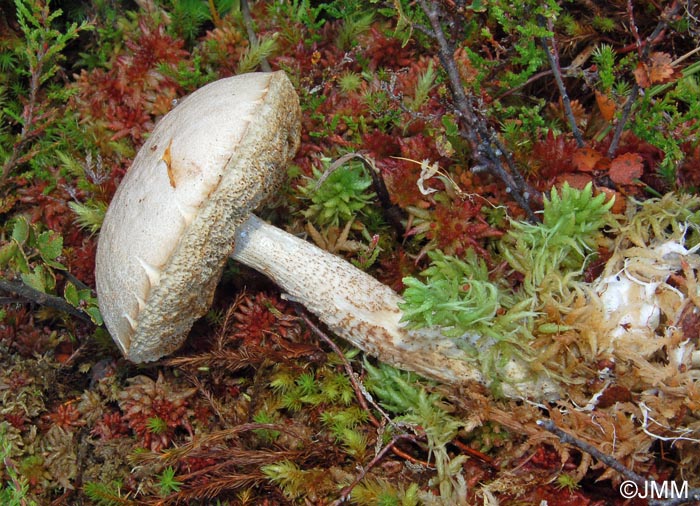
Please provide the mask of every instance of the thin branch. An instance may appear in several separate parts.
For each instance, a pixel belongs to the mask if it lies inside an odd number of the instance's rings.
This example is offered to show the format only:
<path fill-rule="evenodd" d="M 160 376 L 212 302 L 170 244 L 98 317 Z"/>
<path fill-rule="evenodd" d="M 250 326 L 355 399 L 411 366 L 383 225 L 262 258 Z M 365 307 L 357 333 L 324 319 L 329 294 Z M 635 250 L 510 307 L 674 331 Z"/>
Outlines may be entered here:
<path fill-rule="evenodd" d="M 20 156 L 25 147 L 31 140 L 39 135 L 43 128 L 35 126 L 35 111 L 38 107 L 38 95 L 40 74 L 43 64 L 43 54 L 37 53 L 38 69 L 32 67 L 31 72 L 29 95 L 27 102 L 22 113 L 22 129 L 16 141 L 13 146 L 11 155 L 4 161 L 0 175 L 0 185 L 2 185 L 16 166 L 20 164 Z"/>
<path fill-rule="evenodd" d="M 552 35 L 548 37 L 541 37 L 540 42 L 546 54 L 556 82 L 562 101 L 567 119 L 578 147 L 581 148 L 585 145 L 582 134 L 577 125 L 575 117 L 571 106 L 571 102 L 564 84 L 559 59 L 559 55 L 555 39 Z M 538 15 L 538 23 L 542 28 L 546 28 L 553 33 L 553 24 L 551 19 L 546 19 L 543 15 Z"/>
<path fill-rule="evenodd" d="M 267 360 L 282 360 L 283 358 L 279 353 L 273 350 L 263 350 L 257 347 L 253 349 L 245 347 L 236 350 L 224 349 L 216 349 L 195 355 L 191 356 L 180 356 L 167 359 L 164 363 L 169 366 L 192 369 L 200 367 L 213 367 L 232 372 L 261 364 Z"/>
<path fill-rule="evenodd" d="M 630 28 L 634 37 L 638 53 L 639 58 L 642 59 L 644 58 L 642 50 L 643 44 L 639 32 L 638 28 L 635 21 L 632 0 L 627 0 L 627 11 Z"/>
<path fill-rule="evenodd" d="M 74 284 L 79 290 L 88 289 L 92 290 L 91 287 L 90 287 L 74 276 L 74 275 L 67 271 L 62 271 L 61 273 L 66 280 Z"/>
<path fill-rule="evenodd" d="M 628 0 L 627 5 L 628 16 L 630 21 L 630 28 L 635 36 L 636 43 L 640 54 L 640 60 L 643 61 L 647 59 L 654 43 L 658 41 L 661 35 L 680 8 L 680 3 L 676 0 L 664 11 L 659 22 L 651 34 L 643 41 L 640 39 L 639 34 L 634 18 L 633 6 L 631 0 Z M 635 82 L 624 106 L 619 120 L 616 126 L 614 134 L 607 152 L 607 157 L 612 159 L 615 155 L 625 126 L 631 114 L 633 107 L 640 92 L 640 86 Z"/>
<path fill-rule="evenodd" d="M 252 46 L 257 45 L 258 39 L 254 29 L 254 22 L 252 18 L 249 5 L 248 0 L 241 0 L 240 7 L 244 23 L 247 33 L 250 45 Z M 262 58 L 259 65 L 264 72 L 271 72 L 272 68 L 266 58 Z"/>
<path fill-rule="evenodd" d="M 343 364 L 347 376 L 353 387 L 357 399 L 360 405 L 366 412 L 371 423 L 377 428 L 381 425 L 374 416 L 368 404 L 364 393 L 367 390 L 361 387 L 354 371 L 342 352 L 335 342 L 334 342 L 310 320 L 305 310 L 301 309 L 298 312 L 303 320 L 316 335 L 329 345 L 339 358 Z M 381 411 L 388 419 L 388 415 Z"/>
<path fill-rule="evenodd" d="M 635 82 L 624 106 L 620 117 L 617 123 L 614 134 L 607 152 L 607 157 L 611 159 L 614 157 L 619 145 L 624 128 L 630 116 L 634 104 L 639 94 L 639 85 Z"/>
<path fill-rule="evenodd" d="M 615 470 L 628 480 L 633 481 L 638 484 L 643 484 L 649 480 L 632 471 L 611 456 L 603 453 L 592 445 L 569 434 L 561 429 L 551 420 L 538 420 L 536 424 L 557 436 L 562 443 L 573 445 L 601 462 L 607 466 Z"/>
<path fill-rule="evenodd" d="M 412 28 L 416 29 L 421 32 L 425 35 L 431 38 L 436 38 L 435 32 L 423 25 L 418 23 L 412 24 Z"/>
<path fill-rule="evenodd" d="M 649 506 L 676 506 L 692 502 L 697 504 L 700 500 L 700 489 L 696 488 L 692 489 L 689 489 L 686 497 L 680 497 L 672 499 L 658 500 L 649 500 Z"/>
<path fill-rule="evenodd" d="M 546 70 L 534 74 L 524 82 L 518 85 L 510 87 L 509 89 L 504 91 L 500 94 L 495 96 L 495 100 L 500 100 L 510 95 L 511 95 L 517 91 L 530 85 L 534 82 L 542 78 L 553 74 L 552 69 Z M 571 67 L 566 67 L 561 70 L 566 70 Z"/>
<path fill-rule="evenodd" d="M 72 306 L 61 297 L 50 295 L 33 288 L 25 283 L 0 279 L 0 290 L 14 295 L 25 301 L 52 308 L 76 317 L 87 322 L 91 322 L 90 317 L 81 311 Z"/>
<path fill-rule="evenodd" d="M 364 478 L 369 470 L 373 468 L 386 454 L 389 450 L 393 449 L 397 442 L 403 439 L 413 440 L 415 436 L 408 434 L 400 434 L 393 437 L 391 441 L 384 446 L 366 466 L 362 468 L 351 484 L 343 489 L 339 498 L 330 505 L 333 506 L 338 506 L 346 502 L 355 486 L 361 482 Z"/>
<path fill-rule="evenodd" d="M 623 108 L 621 116 L 618 122 L 607 153 L 608 158 L 613 158 L 616 152 L 625 126 L 629 118 L 634 104 L 639 94 L 640 88 L 636 80 L 630 94 Z M 631 0 L 627 0 L 627 12 L 629 20 L 630 29 L 633 33 L 640 60 L 644 60 L 644 52 L 648 53 L 648 50 L 643 52 L 642 43 L 634 17 L 633 6 Z M 649 45 L 643 49 L 648 49 Z"/>
<path fill-rule="evenodd" d="M 626 479 L 634 482 L 638 485 L 645 487 L 654 480 L 640 475 L 629 469 L 609 455 L 607 455 L 599 450 L 594 446 L 583 441 L 565 432 L 555 425 L 553 421 L 549 420 L 537 420 L 537 425 L 557 436 L 562 443 L 572 445 L 611 468 L 618 472 Z M 659 501 L 653 500 L 649 501 L 649 506 L 674 506 L 690 502 L 700 501 L 700 488 L 691 488 L 686 491 L 685 497 L 681 497 Z M 657 488 L 663 490 L 662 485 Z"/>
<path fill-rule="evenodd" d="M 562 443 L 572 445 L 591 456 L 605 465 L 615 470 L 627 480 L 635 482 L 639 486 L 646 486 L 654 480 L 642 476 L 629 469 L 611 456 L 603 453 L 592 445 L 569 434 L 556 426 L 554 422 L 550 420 L 538 420 L 536 424 L 557 436 Z M 700 501 L 700 488 L 688 489 L 684 497 L 661 500 L 649 500 L 649 506 L 675 506 L 687 503 Z"/>
<path fill-rule="evenodd" d="M 493 173 L 506 184 L 506 188 L 531 221 L 538 221 L 529 204 L 529 200 L 537 192 L 529 187 L 515 165 L 513 160 L 506 151 L 498 139 L 495 131 L 487 125 L 483 118 L 477 114 L 471 102 L 473 98 L 467 96 L 454 58 L 454 49 L 443 31 L 438 7 L 434 1 L 429 6 L 427 0 L 419 0 L 419 4 L 429 20 L 432 28 L 432 34 L 438 44 L 438 57 L 447 74 L 454 102 L 455 111 L 461 119 L 464 125 L 460 130 L 460 136 L 469 142 L 472 147 L 478 165 L 486 168 Z M 503 165 L 504 158 L 508 168 Z"/>
<path fill-rule="evenodd" d="M 227 419 L 222 413 L 222 406 L 211 391 L 206 387 L 198 376 L 190 371 L 185 370 L 185 376 L 193 385 L 202 396 L 207 401 L 217 417 L 220 423 L 226 428 L 231 428 L 231 427 Z"/>

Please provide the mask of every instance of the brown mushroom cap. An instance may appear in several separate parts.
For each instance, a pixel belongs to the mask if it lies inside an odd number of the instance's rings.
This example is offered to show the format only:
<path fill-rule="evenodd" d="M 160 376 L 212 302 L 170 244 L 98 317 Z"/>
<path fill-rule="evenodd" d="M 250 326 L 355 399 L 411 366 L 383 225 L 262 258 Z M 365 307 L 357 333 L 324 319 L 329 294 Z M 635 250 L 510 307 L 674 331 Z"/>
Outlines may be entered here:
<path fill-rule="evenodd" d="M 183 100 L 159 122 L 139 152 L 114 196 L 106 215 L 99 238 L 96 261 L 96 281 L 99 304 L 106 326 L 126 357 L 135 362 L 152 361 L 172 352 L 183 342 L 194 321 L 207 312 L 224 265 L 233 248 L 236 227 L 274 192 L 283 178 L 286 165 L 298 148 L 300 136 L 300 111 L 297 94 L 283 71 L 271 73 L 252 73 L 219 80 L 198 90 Z"/>

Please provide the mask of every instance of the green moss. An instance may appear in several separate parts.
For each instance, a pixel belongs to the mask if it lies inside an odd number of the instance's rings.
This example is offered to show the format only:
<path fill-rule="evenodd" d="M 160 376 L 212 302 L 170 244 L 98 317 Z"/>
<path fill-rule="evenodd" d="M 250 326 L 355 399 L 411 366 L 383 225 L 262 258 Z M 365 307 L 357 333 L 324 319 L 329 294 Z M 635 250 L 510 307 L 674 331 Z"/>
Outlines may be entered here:
<path fill-rule="evenodd" d="M 416 506 L 420 504 L 418 496 L 419 486 L 414 483 L 410 485 L 405 489 L 385 479 L 378 478 L 376 479 L 365 479 L 353 489 L 350 498 L 354 504 L 361 506 Z"/>
<path fill-rule="evenodd" d="M 166 496 L 172 492 L 176 492 L 180 490 L 182 483 L 175 478 L 176 474 L 175 470 L 172 466 L 167 466 L 159 476 L 158 487 L 159 487 L 161 496 Z"/>
<path fill-rule="evenodd" d="M 108 483 L 100 482 L 93 482 L 89 481 L 83 484 L 82 489 L 86 496 L 98 506 L 122 506 L 136 504 L 128 499 L 122 491 L 122 483 L 119 481 L 112 481 Z"/>
<path fill-rule="evenodd" d="M 5 423 L 0 425 L 0 472 L 8 478 L 6 483 L 0 483 L 0 504 L 8 506 L 37 506 L 36 502 L 28 497 L 29 487 L 27 479 L 19 474 L 18 470 L 10 456 L 14 453 L 13 444 L 10 439 L 6 438 L 6 428 Z"/>
<path fill-rule="evenodd" d="M 545 197 L 542 223 L 533 224 L 528 222 L 514 221 L 511 229 L 501 242 L 502 255 L 512 268 L 524 276 L 523 288 L 530 297 L 552 287 L 561 291 L 579 275 L 586 264 L 594 255 L 603 236 L 603 228 L 616 222 L 610 211 L 614 201 L 605 202 L 606 196 L 602 193 L 594 197 L 590 183 L 582 190 L 575 189 L 565 183 L 561 190 L 561 194 L 553 188 L 549 198 Z"/>
<path fill-rule="evenodd" d="M 402 321 L 408 322 L 409 328 L 430 327 L 436 325 L 443 327 L 445 336 L 458 337 L 468 331 L 477 330 L 480 325 L 487 325 L 492 321 L 500 307 L 499 287 L 488 279 L 488 272 L 484 261 L 477 258 L 473 250 L 469 250 L 466 261 L 448 256 L 439 251 L 433 251 L 428 253 L 432 266 L 422 272 L 425 282 L 413 277 L 404 277 L 403 282 L 407 287 L 404 293 L 405 302 L 399 305 L 403 312 Z"/>
<path fill-rule="evenodd" d="M 333 486 L 331 477 L 327 469 L 316 468 L 308 469 L 303 469 L 293 462 L 287 460 L 276 463 L 263 465 L 260 469 L 271 481 L 279 486 L 284 494 L 289 499 L 296 499 L 301 498 L 308 494 L 309 490 L 312 485 L 316 488 L 320 486 L 330 489 Z"/>
<path fill-rule="evenodd" d="M 430 392 L 413 374 L 400 371 L 384 364 L 375 367 L 365 361 L 364 366 L 368 374 L 366 385 L 384 407 L 398 415 L 392 421 L 402 427 L 411 427 L 425 434 L 437 475 L 431 480 L 431 484 L 440 491 L 441 504 L 466 504 L 466 484 L 464 480 L 462 467 L 467 457 L 463 455 L 453 458 L 448 451 L 447 445 L 464 425 L 464 421 L 452 416 L 442 408 L 444 401 L 439 394 Z"/>
<path fill-rule="evenodd" d="M 299 187 L 302 198 L 310 200 L 311 204 L 303 213 L 306 218 L 322 227 L 339 227 L 342 223 L 346 223 L 358 214 L 362 214 L 375 196 L 374 192 L 369 191 L 372 181 L 360 163 L 349 163 L 331 171 L 328 169 L 324 172 L 314 168 L 313 177 L 309 178 L 304 186 Z"/>

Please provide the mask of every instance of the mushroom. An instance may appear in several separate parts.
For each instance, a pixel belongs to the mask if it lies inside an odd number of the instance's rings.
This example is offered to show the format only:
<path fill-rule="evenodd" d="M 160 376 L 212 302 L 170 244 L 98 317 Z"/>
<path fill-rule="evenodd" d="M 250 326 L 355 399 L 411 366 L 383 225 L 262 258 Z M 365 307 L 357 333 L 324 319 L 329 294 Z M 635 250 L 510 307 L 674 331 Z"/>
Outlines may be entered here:
<path fill-rule="evenodd" d="M 285 167 L 298 148 L 301 128 L 298 96 L 283 71 L 271 73 L 251 73 L 212 82 L 183 100 L 158 123 L 121 183 L 107 211 L 99 239 L 96 262 L 96 276 L 99 305 L 107 327 L 126 358 L 134 362 L 153 361 L 174 351 L 182 344 L 195 320 L 207 311 L 226 260 L 230 257 L 267 275 L 286 293 L 286 297 L 302 304 L 337 335 L 384 362 L 446 383 L 462 385 L 485 380 L 454 341 L 433 331 L 407 330 L 401 322 L 400 295 L 350 263 L 282 230 L 267 224 L 251 213 L 277 190 L 285 172 Z M 514 380 L 525 381 L 526 368 L 518 363 L 513 364 Z M 548 382 L 536 381 L 537 388 L 546 393 L 554 389 Z"/>

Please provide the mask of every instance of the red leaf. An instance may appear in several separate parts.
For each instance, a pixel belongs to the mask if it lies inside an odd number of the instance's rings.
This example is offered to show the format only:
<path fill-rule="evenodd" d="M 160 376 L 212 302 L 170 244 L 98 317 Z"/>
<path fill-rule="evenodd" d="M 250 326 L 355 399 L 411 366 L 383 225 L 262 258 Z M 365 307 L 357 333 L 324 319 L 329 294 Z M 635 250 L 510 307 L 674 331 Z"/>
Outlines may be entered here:
<path fill-rule="evenodd" d="M 557 187 L 562 186 L 565 182 L 569 184 L 572 188 L 583 190 L 588 183 L 592 182 L 592 178 L 591 175 L 583 173 L 574 173 L 570 172 L 559 175 L 556 179 L 556 183 L 555 183 Z"/>
<path fill-rule="evenodd" d="M 674 69 L 672 66 L 672 60 L 669 54 L 662 52 L 652 52 L 647 62 L 639 62 L 636 69 L 633 72 L 638 85 L 643 88 L 647 88 L 653 84 L 658 84 L 668 82 L 672 80 L 674 75 Z"/>
<path fill-rule="evenodd" d="M 607 121 L 611 121 L 614 117 L 616 109 L 616 105 L 609 95 L 603 94 L 596 90 L 595 94 L 596 102 L 599 109 L 603 118 Z"/>
<path fill-rule="evenodd" d="M 637 153 L 626 153 L 615 158 L 610 164 L 609 177 L 610 175 L 611 180 L 617 184 L 633 184 L 635 179 L 639 178 L 643 173 L 642 157 Z"/>
<path fill-rule="evenodd" d="M 639 86 L 644 89 L 648 88 L 651 84 L 647 65 L 642 62 L 638 62 L 637 66 L 633 72 L 636 81 Z"/>
<path fill-rule="evenodd" d="M 668 53 L 660 52 L 654 52 L 650 54 L 649 63 L 649 72 L 652 83 L 663 83 L 672 80 L 674 72 L 674 69 L 672 65 L 672 58 Z"/>
<path fill-rule="evenodd" d="M 593 171 L 596 164 L 602 157 L 604 155 L 593 149 L 586 146 L 575 151 L 572 156 L 572 163 L 577 170 L 584 172 L 589 172 Z"/>

